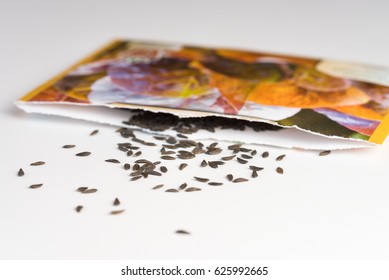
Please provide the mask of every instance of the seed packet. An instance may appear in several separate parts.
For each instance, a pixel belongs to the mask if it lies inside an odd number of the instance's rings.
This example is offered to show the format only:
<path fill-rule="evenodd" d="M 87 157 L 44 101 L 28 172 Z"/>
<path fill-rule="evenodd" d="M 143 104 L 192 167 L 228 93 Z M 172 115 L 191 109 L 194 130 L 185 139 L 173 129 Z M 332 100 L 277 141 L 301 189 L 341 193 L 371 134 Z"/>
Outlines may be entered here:
<path fill-rule="evenodd" d="M 335 61 L 242 50 L 126 40 L 115 40 L 18 100 L 15 105 L 28 112 L 52 114 L 116 125 L 120 125 L 136 110 L 170 113 L 184 118 L 214 116 L 267 123 L 285 128 L 281 130 L 256 133 L 248 131 L 242 134 L 227 130 L 212 133 L 202 132 L 195 136 L 199 139 L 215 139 L 311 149 L 335 149 L 365 147 L 383 143 L 389 131 L 389 68 Z"/>

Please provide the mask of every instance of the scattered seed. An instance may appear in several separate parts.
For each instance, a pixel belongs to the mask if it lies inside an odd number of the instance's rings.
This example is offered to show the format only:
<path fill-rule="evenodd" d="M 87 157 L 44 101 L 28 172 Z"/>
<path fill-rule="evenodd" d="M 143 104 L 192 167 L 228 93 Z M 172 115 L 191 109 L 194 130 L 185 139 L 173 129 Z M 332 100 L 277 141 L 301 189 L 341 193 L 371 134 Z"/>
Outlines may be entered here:
<path fill-rule="evenodd" d="M 243 147 L 238 150 L 241 152 L 246 152 L 244 153 L 248 152 L 251 152 L 251 149 L 243 148 Z"/>
<path fill-rule="evenodd" d="M 155 190 L 163 187 L 165 185 L 162 184 L 160 184 L 155 186 L 151 189 Z"/>
<path fill-rule="evenodd" d="M 184 230 L 176 230 L 175 233 L 180 234 L 184 234 L 189 235 L 190 233 Z"/>
<path fill-rule="evenodd" d="M 263 167 L 259 167 L 251 165 L 251 166 L 248 167 L 252 170 L 259 171 L 260 171 L 264 169 Z"/>
<path fill-rule="evenodd" d="M 276 170 L 277 173 L 282 174 L 284 173 L 284 171 L 281 167 L 277 167 Z"/>
<path fill-rule="evenodd" d="M 176 189 L 168 189 L 164 192 L 180 192 Z"/>
<path fill-rule="evenodd" d="M 232 181 L 233 179 L 233 175 L 231 174 L 229 174 L 225 177 L 227 177 L 228 181 Z"/>
<path fill-rule="evenodd" d="M 180 163 L 179 170 L 182 170 L 188 166 L 189 165 L 185 163 L 182 163 L 181 165 Z"/>
<path fill-rule="evenodd" d="M 238 157 L 237 160 L 238 162 L 242 164 L 246 164 L 248 161 Z"/>
<path fill-rule="evenodd" d="M 149 172 L 145 174 L 147 174 L 155 176 L 161 176 L 162 174 L 156 171 L 152 171 L 154 170 L 150 171 L 147 171 Z"/>
<path fill-rule="evenodd" d="M 44 185 L 42 184 L 34 184 L 29 187 L 29 188 L 34 189 L 39 188 Z"/>
<path fill-rule="evenodd" d="M 236 155 L 232 155 L 230 156 L 226 156 L 221 158 L 221 160 L 226 161 L 232 160 L 232 159 L 236 157 Z"/>
<path fill-rule="evenodd" d="M 286 155 L 285 154 L 278 156 L 276 159 L 276 161 L 280 161 L 283 160 Z"/>
<path fill-rule="evenodd" d="M 161 156 L 161 159 L 168 160 L 174 160 L 177 158 L 170 156 Z"/>
<path fill-rule="evenodd" d="M 92 136 L 96 135 L 99 131 L 100 130 L 95 130 L 91 132 L 90 135 L 91 136 Z"/>
<path fill-rule="evenodd" d="M 215 186 L 219 186 L 223 185 L 223 183 L 217 182 L 209 182 L 208 185 Z"/>
<path fill-rule="evenodd" d="M 42 161 L 36 161 L 38 162 L 34 162 L 29 165 L 34 166 L 38 166 L 43 165 L 46 163 Z"/>
<path fill-rule="evenodd" d="M 176 144 L 177 142 L 177 140 L 173 137 L 169 137 L 166 141 L 167 143 L 172 144 Z"/>
<path fill-rule="evenodd" d="M 125 165 L 124 163 L 124 168 L 125 170 L 129 170 L 131 167 L 131 165 L 127 163 Z"/>
<path fill-rule="evenodd" d="M 180 134 L 175 135 L 180 138 L 188 139 L 188 137 L 186 135 Z"/>
<path fill-rule="evenodd" d="M 82 192 L 88 189 L 87 187 L 80 187 L 75 191 Z"/>
<path fill-rule="evenodd" d="M 130 179 L 131 181 L 135 181 L 143 177 L 141 176 L 135 176 Z"/>
<path fill-rule="evenodd" d="M 128 150 L 130 151 L 127 151 L 127 156 L 132 156 L 133 155 L 133 151 L 132 150 Z"/>
<path fill-rule="evenodd" d="M 242 178 L 237 178 L 235 179 L 231 182 L 236 183 L 244 182 L 248 181 L 248 179 Z"/>
<path fill-rule="evenodd" d="M 161 172 L 165 173 L 169 170 L 164 166 L 161 166 L 160 169 Z"/>
<path fill-rule="evenodd" d="M 107 162 L 119 164 L 121 162 L 116 159 L 108 159 L 104 161 Z"/>
<path fill-rule="evenodd" d="M 90 188 L 87 189 L 81 192 L 84 194 L 94 193 L 97 192 L 97 189 L 92 188 L 94 189 L 88 189 Z"/>
<path fill-rule="evenodd" d="M 122 213 L 126 210 L 114 210 L 116 211 L 111 211 L 110 214 L 113 215 L 117 215 Z"/>
<path fill-rule="evenodd" d="M 210 180 L 208 178 L 194 177 L 193 176 L 194 179 L 200 182 L 207 182 Z"/>
<path fill-rule="evenodd" d="M 206 160 L 203 160 L 200 165 L 202 167 L 206 167 L 208 164 Z"/>
<path fill-rule="evenodd" d="M 22 168 L 20 168 L 17 174 L 19 177 L 24 176 L 25 173 L 24 172 Z"/>
<path fill-rule="evenodd" d="M 67 149 L 73 148 L 77 146 L 75 145 L 65 145 L 63 146 L 62 147 L 62 148 Z"/>
<path fill-rule="evenodd" d="M 265 158 L 267 158 L 269 156 L 269 152 L 266 151 L 262 153 L 262 157 Z"/>
<path fill-rule="evenodd" d="M 75 210 L 78 214 L 83 208 L 84 207 L 80 205 L 76 207 Z"/>
<path fill-rule="evenodd" d="M 162 136 L 153 136 L 154 139 L 161 141 L 166 140 L 166 137 Z"/>
<path fill-rule="evenodd" d="M 83 157 L 88 156 L 92 153 L 90 152 L 80 152 L 82 153 L 77 153 L 76 156 Z"/>
<path fill-rule="evenodd" d="M 120 205 L 120 200 L 117 198 L 116 197 L 113 203 L 114 206 L 116 206 Z"/>
<path fill-rule="evenodd" d="M 184 191 L 187 192 L 201 191 L 201 188 L 191 187 L 189 188 L 188 188 Z"/>
<path fill-rule="evenodd" d="M 180 185 L 178 189 L 180 190 L 184 190 L 187 186 L 187 183 L 184 183 Z"/>
<path fill-rule="evenodd" d="M 133 167 L 134 172 L 135 171 L 139 170 L 140 166 L 139 164 L 134 164 Z"/>
<path fill-rule="evenodd" d="M 236 144 L 228 146 L 228 148 L 229 150 L 233 150 L 240 149 L 241 145 L 242 144 Z"/>
<path fill-rule="evenodd" d="M 258 174 L 256 170 L 253 170 L 252 173 L 251 177 L 254 178 L 258 177 Z"/>
<path fill-rule="evenodd" d="M 330 154 L 332 152 L 330 150 L 326 150 L 321 152 L 320 151 L 319 156 L 325 156 Z"/>
<path fill-rule="evenodd" d="M 258 153 L 256 152 L 258 151 L 254 150 L 251 152 L 251 156 L 254 156 Z"/>
<path fill-rule="evenodd" d="M 143 153 L 140 151 L 136 151 L 138 152 L 134 153 L 134 157 L 137 157 L 141 155 Z"/>

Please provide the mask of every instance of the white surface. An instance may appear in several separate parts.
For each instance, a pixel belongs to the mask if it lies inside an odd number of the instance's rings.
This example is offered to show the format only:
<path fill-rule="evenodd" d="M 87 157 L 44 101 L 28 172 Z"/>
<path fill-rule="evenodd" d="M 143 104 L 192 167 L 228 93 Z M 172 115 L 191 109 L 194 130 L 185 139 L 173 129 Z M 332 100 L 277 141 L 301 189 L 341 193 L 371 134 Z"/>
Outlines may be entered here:
<path fill-rule="evenodd" d="M 268 167 L 254 183 L 207 187 L 202 192 L 177 194 L 149 190 L 161 180 L 167 185 L 177 186 L 194 175 L 222 177 L 229 172 L 226 166 L 206 173 L 193 167 L 181 173 L 169 173 L 161 179 L 129 182 L 126 173 L 116 165 L 103 162 L 107 158 L 123 159 L 123 155 L 115 149 L 115 144 L 121 140 L 110 127 L 54 117 L 28 115 L 14 108 L 13 101 L 51 76 L 113 37 L 125 37 L 244 48 L 363 62 L 389 66 L 389 37 L 385 35 L 389 21 L 386 1 L 333 1 L 263 1 L 173 1 L 0 1 L 0 72 L 2 100 L 1 104 L 0 223 L 0 259 L 40 258 L 78 259 L 153 258 L 169 259 L 203 258 L 334 259 L 372 259 L 389 257 L 389 198 L 388 173 L 389 143 L 366 150 L 337 152 L 327 157 L 319 157 L 314 153 L 265 148 L 271 152 L 272 158 L 257 160 Z M 126 212 L 119 216 L 108 216 L 114 197 L 120 197 Z M 276 174 L 274 156 L 280 153 L 288 154 L 281 166 L 286 170 L 283 176 Z M 74 192 L 75 188 L 82 185 L 99 187 L 97 194 L 84 195 Z M 89 149 L 94 154 L 87 158 L 76 158 L 73 153 Z M 43 159 L 48 165 L 31 168 L 28 163 Z M 191 232 L 191 236 L 178 236 L 173 231 L 183 228 Z M 74 150 L 62 150 L 61 145 L 73 143 L 79 146 Z M 86 206 L 82 214 L 76 214 L 72 208 L 78 204 Z M 45 184 L 41 189 L 29 190 L 28 185 L 41 182 Z M 20 179 L 15 175 L 20 167 L 24 167 L 26 175 Z M 243 175 L 242 165 L 235 164 L 232 171 Z M 101 132 L 92 138 L 87 134 L 97 127 Z M 154 149 L 148 149 L 149 157 L 155 155 Z"/>

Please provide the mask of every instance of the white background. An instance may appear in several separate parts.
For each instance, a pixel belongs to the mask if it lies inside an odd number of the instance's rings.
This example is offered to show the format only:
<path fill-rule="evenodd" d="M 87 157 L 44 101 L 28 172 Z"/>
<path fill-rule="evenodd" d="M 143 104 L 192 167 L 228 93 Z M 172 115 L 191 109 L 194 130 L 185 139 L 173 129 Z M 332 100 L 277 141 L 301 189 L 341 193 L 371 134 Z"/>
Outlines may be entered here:
<path fill-rule="evenodd" d="M 120 140 L 111 127 L 60 118 L 26 114 L 13 107 L 13 101 L 112 38 L 122 37 L 242 48 L 364 62 L 389 66 L 388 5 L 383 1 L 149 1 L 0 1 L 0 83 L 1 87 L 0 122 L 0 258 L 5 259 L 212 259 L 247 259 L 254 258 L 279 259 L 387 259 L 389 255 L 389 193 L 388 176 L 389 142 L 377 148 L 354 151 L 336 152 L 327 157 L 318 157 L 316 153 L 257 147 L 258 151 L 270 150 L 271 156 L 268 160 L 256 159 L 267 168 L 257 180 L 245 184 L 216 187 L 205 186 L 202 192 L 177 194 L 149 190 L 159 182 L 176 188 L 182 182 L 198 186 L 190 176 L 212 176 L 221 180 L 228 172 L 247 176 L 247 167 L 237 164 L 215 170 L 197 168 L 200 158 L 190 162 L 192 168 L 176 173 L 177 162 L 169 163 L 170 172 L 165 177 L 129 183 L 129 178 L 120 167 L 103 162 L 108 158 L 127 159 L 114 148 Z M 114 197 L 119 197 L 126 212 L 118 216 L 109 215 Z M 274 157 L 282 153 L 288 154 L 281 166 L 286 170 L 284 176 L 276 175 Z M 82 195 L 73 191 L 81 185 L 100 188 L 96 194 Z M 91 158 L 76 158 L 73 153 L 85 150 L 93 151 Z M 42 159 L 48 163 L 40 167 L 30 167 L 28 163 Z M 193 233 L 188 236 L 173 234 L 176 229 L 184 229 Z M 62 150 L 61 145 L 75 143 L 78 147 L 74 150 Z M 44 182 L 44 187 L 36 190 L 27 189 L 29 185 Z M 73 208 L 80 203 L 86 207 L 82 213 L 76 214 Z M 155 149 L 149 149 L 145 156 L 158 158 Z M 21 178 L 15 175 L 21 166 L 27 174 Z M 91 138 L 88 132 L 97 128 L 101 131 Z"/>

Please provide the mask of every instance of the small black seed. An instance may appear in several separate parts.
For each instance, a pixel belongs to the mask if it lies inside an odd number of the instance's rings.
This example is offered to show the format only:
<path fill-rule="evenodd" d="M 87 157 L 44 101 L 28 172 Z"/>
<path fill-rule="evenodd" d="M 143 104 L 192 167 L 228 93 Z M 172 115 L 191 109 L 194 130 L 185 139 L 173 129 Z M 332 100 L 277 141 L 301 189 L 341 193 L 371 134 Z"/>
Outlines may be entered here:
<path fill-rule="evenodd" d="M 260 171 L 264 169 L 263 167 L 251 166 L 248 167 L 252 170 L 259 171 Z"/>
<path fill-rule="evenodd" d="M 169 170 L 164 166 L 161 166 L 160 169 L 161 172 L 165 173 Z"/>
<path fill-rule="evenodd" d="M 108 159 L 104 161 L 106 162 L 119 164 L 121 162 L 116 159 Z"/>
<path fill-rule="evenodd" d="M 254 156 L 258 153 L 256 152 L 258 151 L 254 150 L 251 152 L 251 156 Z"/>
<path fill-rule="evenodd" d="M 220 182 L 219 182 L 209 182 L 208 185 L 215 186 L 220 186 L 224 184 Z"/>
<path fill-rule="evenodd" d="M 155 190 L 163 187 L 165 185 L 162 184 L 160 184 L 155 186 L 151 189 Z"/>
<path fill-rule="evenodd" d="M 207 182 L 210 180 L 208 178 L 194 177 L 193 176 L 194 179 L 200 182 Z"/>
<path fill-rule="evenodd" d="M 251 177 L 254 178 L 258 177 L 257 171 L 255 170 L 253 170 L 252 173 Z"/>
<path fill-rule="evenodd" d="M 248 179 L 242 178 L 237 178 L 235 179 L 231 182 L 236 183 L 244 182 L 248 181 Z"/>
<path fill-rule="evenodd" d="M 38 166 L 43 165 L 46 163 L 42 161 L 36 161 L 38 162 L 34 162 L 29 165 L 34 166 Z"/>
<path fill-rule="evenodd" d="M 242 164 L 246 164 L 248 161 L 238 157 L 237 160 L 238 162 Z"/>
<path fill-rule="evenodd" d="M 132 156 L 133 155 L 133 151 L 131 150 L 130 149 L 127 153 L 127 156 Z"/>
<path fill-rule="evenodd" d="M 42 184 L 34 184 L 29 187 L 29 188 L 34 189 L 39 188 L 44 185 Z"/>
<path fill-rule="evenodd" d="M 206 160 L 203 160 L 200 165 L 202 167 L 206 167 L 208 164 Z"/>
<path fill-rule="evenodd" d="M 174 233 L 180 234 L 184 234 L 189 235 L 190 233 L 184 230 L 178 230 Z"/>
<path fill-rule="evenodd" d="M 90 135 L 91 136 L 96 135 L 99 131 L 100 130 L 95 130 L 91 132 Z"/>
<path fill-rule="evenodd" d="M 276 161 L 280 161 L 283 160 L 286 155 L 285 154 L 278 156 L 276 159 Z"/>
<path fill-rule="evenodd" d="M 181 165 L 180 163 L 179 170 L 182 170 L 188 166 L 188 164 L 182 163 Z"/>
<path fill-rule="evenodd" d="M 126 210 L 114 210 L 116 211 L 111 211 L 110 214 L 113 215 L 117 215 L 122 213 Z"/>
<path fill-rule="evenodd" d="M 140 166 L 139 164 L 134 164 L 133 167 L 134 172 L 135 171 L 139 170 Z"/>
<path fill-rule="evenodd" d="M 183 190 L 187 187 L 187 183 L 184 183 L 179 186 L 179 190 Z"/>
<path fill-rule="evenodd" d="M 125 165 L 124 163 L 124 168 L 125 170 L 129 170 L 131 167 L 131 165 L 127 163 Z"/>
<path fill-rule="evenodd" d="M 245 159 L 252 159 L 253 157 L 245 154 L 241 154 L 241 157 Z"/>
<path fill-rule="evenodd" d="M 276 170 L 277 173 L 282 174 L 284 173 L 284 171 L 281 167 L 277 167 Z"/>
<path fill-rule="evenodd" d="M 80 205 L 76 207 L 75 210 L 78 214 L 83 208 L 84 207 Z"/>
<path fill-rule="evenodd" d="M 22 168 L 20 168 L 17 175 L 20 176 L 18 177 L 24 176 L 25 173 L 24 172 Z"/>
<path fill-rule="evenodd" d="M 136 151 L 138 152 L 134 153 L 134 157 L 140 156 L 142 153 L 141 151 Z"/>
<path fill-rule="evenodd" d="M 136 146 L 129 146 L 128 149 L 132 150 L 136 150 L 140 149 L 140 147 Z"/>
<path fill-rule="evenodd" d="M 180 192 L 176 189 L 168 189 L 164 192 Z"/>
<path fill-rule="evenodd" d="M 170 156 L 161 156 L 161 159 L 168 160 L 175 160 L 175 158 Z"/>
<path fill-rule="evenodd" d="M 76 145 L 66 145 L 62 146 L 62 148 L 67 149 L 76 147 Z"/>
<path fill-rule="evenodd" d="M 325 156 L 330 154 L 332 152 L 330 150 L 326 150 L 321 152 L 320 151 L 319 156 Z"/>
<path fill-rule="evenodd" d="M 120 200 L 117 198 L 116 197 L 113 203 L 114 206 L 116 206 L 120 205 Z"/>
<path fill-rule="evenodd" d="M 77 153 L 76 156 L 83 157 L 88 156 L 92 153 L 90 152 L 80 152 L 82 153 Z"/>
<path fill-rule="evenodd" d="M 232 159 L 236 157 L 236 155 L 232 155 L 230 156 L 226 156 L 221 158 L 221 160 L 226 161 L 232 160 Z"/>
<path fill-rule="evenodd" d="M 269 156 L 269 152 L 266 151 L 262 153 L 262 157 L 265 158 L 267 158 Z"/>
<path fill-rule="evenodd" d="M 191 187 L 186 189 L 185 188 L 185 192 L 188 192 L 201 191 L 201 188 Z"/>
<path fill-rule="evenodd" d="M 137 176 L 133 177 L 129 180 L 134 181 L 135 181 L 143 177 L 141 176 Z"/>
<path fill-rule="evenodd" d="M 97 189 L 88 189 L 81 192 L 84 194 L 94 193 L 97 192 Z"/>
<path fill-rule="evenodd" d="M 225 177 L 227 177 L 228 181 L 232 181 L 233 179 L 233 175 L 231 174 L 229 174 Z"/>

